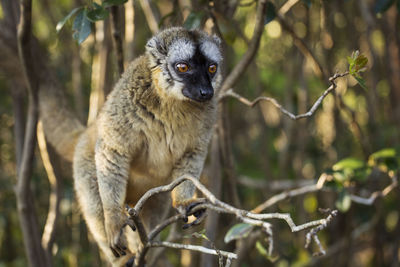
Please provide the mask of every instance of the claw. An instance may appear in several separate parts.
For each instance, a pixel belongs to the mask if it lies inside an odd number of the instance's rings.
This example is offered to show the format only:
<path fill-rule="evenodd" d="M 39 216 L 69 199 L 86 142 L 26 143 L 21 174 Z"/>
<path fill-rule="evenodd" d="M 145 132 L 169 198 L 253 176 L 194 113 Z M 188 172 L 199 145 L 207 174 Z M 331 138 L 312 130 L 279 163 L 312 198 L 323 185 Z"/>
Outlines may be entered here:
<path fill-rule="evenodd" d="M 119 258 L 120 256 L 118 252 L 112 247 L 110 245 L 110 248 L 115 257 Z"/>
<path fill-rule="evenodd" d="M 196 211 L 192 213 L 191 212 L 195 207 L 206 202 L 206 199 L 197 199 L 196 202 L 191 203 L 186 209 L 186 215 L 192 215 L 197 218 L 192 222 L 188 223 L 188 217 L 185 218 L 184 221 L 186 224 L 183 225 L 183 229 L 186 229 L 194 225 L 197 225 L 201 223 L 206 216 L 206 209 L 201 209 Z"/>

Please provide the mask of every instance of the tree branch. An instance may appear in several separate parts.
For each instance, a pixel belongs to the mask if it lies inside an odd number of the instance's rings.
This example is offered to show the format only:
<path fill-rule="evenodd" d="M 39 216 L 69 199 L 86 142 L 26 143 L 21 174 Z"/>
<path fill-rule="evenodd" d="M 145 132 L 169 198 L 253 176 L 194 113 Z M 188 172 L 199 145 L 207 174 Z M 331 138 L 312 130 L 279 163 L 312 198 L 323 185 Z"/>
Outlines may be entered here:
<path fill-rule="evenodd" d="M 42 239 L 42 244 L 43 248 L 47 251 L 48 257 L 50 258 L 53 245 L 55 237 L 57 220 L 59 216 L 59 207 L 61 199 L 61 195 L 59 178 L 56 174 L 51 162 L 45 137 L 41 121 L 39 121 L 37 129 L 37 138 L 41 156 L 43 164 L 47 174 L 50 185 L 49 209 L 47 218 L 43 232 Z"/>
<path fill-rule="evenodd" d="M 149 27 L 152 33 L 152 34 L 156 34 L 159 30 L 158 24 L 152 9 L 148 0 L 140 0 L 140 3 L 144 13 Z"/>
<path fill-rule="evenodd" d="M 111 16 L 111 28 L 113 40 L 113 42 L 116 54 L 118 70 L 119 76 L 120 74 L 121 76 L 124 71 L 124 64 L 123 43 L 123 38 L 121 32 L 121 23 L 120 10 L 118 5 L 114 5 L 116 6 L 111 6 L 110 10 Z"/>
<path fill-rule="evenodd" d="M 234 92 L 233 89 L 230 89 L 220 96 L 220 100 L 224 98 L 229 96 L 237 99 L 244 104 L 250 107 L 253 107 L 261 101 L 267 101 L 272 103 L 276 107 L 284 114 L 293 120 L 297 120 L 308 117 L 311 117 L 317 109 L 321 104 L 325 97 L 334 90 L 335 90 L 337 86 L 335 80 L 340 77 L 344 77 L 350 74 L 347 71 L 343 73 L 338 73 L 328 79 L 331 83 L 331 86 L 326 89 L 313 105 L 308 112 L 299 115 L 295 115 L 284 108 L 276 99 L 269 97 L 261 96 L 256 98 L 255 100 L 251 101 L 240 95 Z"/>
<path fill-rule="evenodd" d="M 43 249 L 40 242 L 39 231 L 36 214 L 34 208 L 32 194 L 30 188 L 30 181 L 33 169 L 34 151 L 36 144 L 36 128 L 38 120 L 38 91 L 39 89 L 37 77 L 33 66 L 34 62 L 32 55 L 31 46 L 32 35 L 31 30 L 32 26 L 31 21 L 32 4 L 31 0 L 22 0 L 20 3 L 20 19 L 17 32 L 18 42 L 18 52 L 24 75 L 29 97 L 28 114 L 26 130 L 24 139 L 22 156 L 20 165 L 17 171 L 18 180 L 15 190 L 16 194 L 18 211 L 24 240 L 25 249 L 28 256 L 28 261 L 31 266 L 49 266 L 50 264 L 47 260 Z"/>
<path fill-rule="evenodd" d="M 144 203 L 151 197 L 156 194 L 170 191 L 183 182 L 189 179 L 204 196 L 208 202 L 199 205 L 192 209 L 190 214 L 185 214 L 185 216 L 189 216 L 199 210 L 204 209 L 213 210 L 222 213 L 226 213 L 234 215 L 240 220 L 245 223 L 260 227 L 262 231 L 272 237 L 273 234 L 271 224 L 262 220 L 271 219 L 278 219 L 285 220 L 289 226 L 292 232 L 297 232 L 308 228 L 312 228 L 308 234 L 312 236 L 319 246 L 322 248 L 316 235 L 319 231 L 323 229 L 329 224 L 332 219 L 331 217 L 336 215 L 336 211 L 332 211 L 330 215 L 326 219 L 322 219 L 309 222 L 300 225 L 296 225 L 290 215 L 286 213 L 274 213 L 258 214 L 244 210 L 238 209 L 217 199 L 210 191 L 195 178 L 189 176 L 185 176 L 175 180 L 169 184 L 151 189 L 144 194 L 134 207 L 128 210 L 131 217 L 139 230 L 139 234 L 144 248 L 137 254 L 137 266 L 144 266 L 144 258 L 149 248 L 153 246 L 154 242 L 151 240 L 163 229 L 170 224 L 182 218 L 182 215 L 173 216 L 154 228 L 152 232 L 148 235 L 143 231 L 140 230 L 140 219 L 138 215 L 143 207 Z M 272 252 L 272 243 L 271 241 L 269 251 Z M 320 249 L 320 253 L 324 253 L 324 249 Z M 215 252 L 217 256 L 219 254 Z"/>
<path fill-rule="evenodd" d="M 179 249 L 184 249 L 201 252 L 204 253 L 218 256 L 218 253 L 223 256 L 227 258 L 236 259 L 237 255 L 233 253 L 220 250 L 218 250 L 218 252 L 214 249 L 205 248 L 205 247 L 187 244 L 180 244 L 168 242 L 162 242 L 154 241 L 156 242 L 151 242 L 147 245 L 150 247 L 163 247 Z"/>

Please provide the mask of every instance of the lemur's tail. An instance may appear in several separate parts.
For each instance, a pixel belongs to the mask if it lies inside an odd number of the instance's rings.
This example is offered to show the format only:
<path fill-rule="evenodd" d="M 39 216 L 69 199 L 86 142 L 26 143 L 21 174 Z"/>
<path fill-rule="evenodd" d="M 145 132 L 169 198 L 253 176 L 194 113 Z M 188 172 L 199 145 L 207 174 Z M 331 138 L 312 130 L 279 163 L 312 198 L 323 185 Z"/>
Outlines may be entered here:
<path fill-rule="evenodd" d="M 47 77 L 41 77 L 41 81 L 39 93 L 40 118 L 42 122 L 45 135 L 47 139 L 59 154 L 68 161 L 72 162 L 75 146 L 79 136 L 84 131 L 85 127 L 78 119 L 77 116 L 73 113 L 68 105 L 66 95 L 61 89 L 61 87 L 52 75 L 48 75 Z"/>

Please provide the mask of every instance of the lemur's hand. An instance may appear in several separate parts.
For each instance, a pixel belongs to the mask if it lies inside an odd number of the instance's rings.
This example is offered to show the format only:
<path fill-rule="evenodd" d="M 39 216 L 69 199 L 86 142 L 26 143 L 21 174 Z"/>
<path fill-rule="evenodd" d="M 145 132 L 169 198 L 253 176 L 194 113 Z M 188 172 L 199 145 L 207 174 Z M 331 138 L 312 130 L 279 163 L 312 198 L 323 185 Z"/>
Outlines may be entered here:
<path fill-rule="evenodd" d="M 123 228 L 127 225 L 128 217 L 121 211 L 106 211 L 104 215 L 105 215 L 105 229 L 108 243 L 111 250 L 115 257 L 118 257 L 126 255 L 126 241 L 123 235 Z"/>
<path fill-rule="evenodd" d="M 202 198 L 201 198 L 190 199 L 192 200 L 185 202 L 185 205 L 181 205 L 177 207 L 178 212 L 185 215 L 186 216 L 184 220 L 185 224 L 183 225 L 183 229 L 186 229 L 194 225 L 197 225 L 201 223 L 206 216 L 207 215 L 206 210 L 207 209 L 203 209 L 197 210 L 193 212 L 193 209 L 198 205 L 206 203 L 206 199 Z"/>

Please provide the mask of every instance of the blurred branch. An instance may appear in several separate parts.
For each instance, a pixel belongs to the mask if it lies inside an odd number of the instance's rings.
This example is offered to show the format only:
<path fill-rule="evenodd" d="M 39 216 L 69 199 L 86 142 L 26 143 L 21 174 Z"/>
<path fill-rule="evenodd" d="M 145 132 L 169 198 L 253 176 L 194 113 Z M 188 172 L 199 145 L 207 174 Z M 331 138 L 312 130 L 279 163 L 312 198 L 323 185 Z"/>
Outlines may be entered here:
<path fill-rule="evenodd" d="M 34 208 L 32 193 L 30 187 L 30 182 L 33 170 L 34 152 L 36 144 L 36 128 L 38 120 L 38 91 L 39 89 L 38 78 L 35 72 L 34 63 L 31 47 L 32 35 L 31 29 L 32 29 L 31 19 L 32 15 L 32 4 L 31 0 L 22 0 L 20 3 L 20 19 L 17 30 L 18 50 L 29 98 L 27 121 L 26 130 L 24 139 L 17 142 L 23 142 L 23 148 L 20 166 L 17 171 L 18 180 L 15 190 L 16 194 L 19 217 L 23 235 L 25 248 L 28 258 L 29 266 L 50 266 L 40 242 L 39 232 L 39 228 L 37 224 L 37 217 Z"/>
<path fill-rule="evenodd" d="M 295 189 L 283 192 L 279 194 L 273 196 L 252 210 L 250 211 L 254 213 L 259 213 L 281 201 L 297 196 L 322 190 L 329 190 L 328 188 L 324 188 L 325 183 L 332 180 L 333 178 L 332 176 L 325 173 L 323 173 L 315 184 L 311 185 L 305 185 Z M 378 197 L 384 197 L 389 194 L 392 190 L 398 186 L 398 179 L 396 175 L 392 174 L 391 177 L 391 183 L 382 190 L 373 192 L 368 198 L 361 197 L 354 194 L 350 194 L 351 200 L 356 203 L 366 205 L 372 205 Z"/>
<path fill-rule="evenodd" d="M 323 77 L 326 79 L 328 75 L 325 73 L 323 68 L 319 61 L 317 60 L 315 55 L 304 41 L 304 40 L 299 37 L 292 28 L 285 20 L 283 16 L 278 13 L 276 17 L 279 22 L 282 26 L 284 30 L 285 30 L 292 36 L 294 43 L 300 51 L 306 58 L 312 62 L 313 69 L 317 76 Z"/>
<path fill-rule="evenodd" d="M 375 217 L 371 220 L 367 222 L 362 224 L 352 231 L 349 237 L 347 236 L 342 238 L 337 242 L 329 247 L 329 249 L 327 250 L 325 255 L 321 255 L 321 257 L 314 257 L 311 259 L 310 266 L 321 266 L 321 262 L 325 259 L 334 255 L 344 248 L 349 245 L 349 241 L 353 241 L 357 239 L 363 234 L 369 231 L 370 230 L 377 224 L 378 220 L 378 216 L 373 216 Z"/>
<path fill-rule="evenodd" d="M 153 11 L 152 10 L 150 4 L 148 0 L 140 0 L 140 3 L 144 13 L 149 27 L 152 33 L 152 34 L 156 34 L 159 30 L 158 22 L 157 21 Z"/>
<path fill-rule="evenodd" d="M 236 93 L 231 89 L 227 90 L 224 94 L 220 95 L 220 100 L 228 96 L 238 99 L 239 101 L 248 106 L 253 107 L 261 101 L 267 101 L 272 103 L 276 107 L 284 114 L 293 120 L 296 120 L 312 116 L 316 110 L 321 104 L 324 98 L 337 87 L 335 80 L 340 77 L 345 77 L 350 73 L 346 71 L 346 72 L 335 75 L 329 78 L 330 83 L 331 81 L 331 86 L 325 90 L 321 96 L 317 100 L 313 105 L 308 112 L 299 115 L 295 115 L 287 110 L 273 98 L 264 96 L 258 97 L 255 100 L 251 101 L 240 95 Z"/>
<path fill-rule="evenodd" d="M 43 248 L 47 251 L 49 259 L 51 259 L 51 254 L 56 232 L 56 226 L 57 220 L 59 216 L 59 207 L 61 199 L 61 195 L 59 183 L 59 179 L 56 175 L 51 162 L 46 141 L 42 123 L 39 121 L 37 129 L 37 138 L 40 152 L 42 159 L 43 164 L 47 174 L 50 185 L 49 209 L 47 218 L 43 232 L 42 239 L 42 244 Z"/>
<path fill-rule="evenodd" d="M 364 205 L 372 205 L 378 197 L 384 197 L 389 194 L 392 190 L 398 186 L 398 180 L 397 176 L 393 174 L 392 176 L 391 174 L 391 184 L 386 187 L 381 191 L 376 191 L 371 194 L 368 198 L 361 197 L 356 195 L 351 195 L 351 200 L 356 203 Z"/>
<path fill-rule="evenodd" d="M 277 203 L 283 200 L 308 193 L 314 192 L 320 190 L 324 185 L 328 178 L 327 174 L 323 173 L 318 180 L 316 184 L 311 185 L 307 185 L 299 188 L 288 191 L 275 195 L 253 209 L 252 212 L 257 213 L 259 213 Z"/>
<path fill-rule="evenodd" d="M 279 10 L 278 13 L 280 16 L 284 16 L 292 7 L 300 1 L 301 0 L 287 0 L 289 1 L 285 2 Z"/>
<path fill-rule="evenodd" d="M 247 50 L 241 59 L 236 65 L 235 67 L 229 74 L 224 81 L 220 90 L 220 94 L 224 94 L 228 89 L 233 87 L 236 82 L 242 74 L 253 59 L 259 47 L 260 40 L 264 29 L 264 19 L 267 9 L 267 5 L 268 1 L 264 0 L 260 0 L 257 7 L 256 20 L 254 31 Z"/>
<path fill-rule="evenodd" d="M 121 32 L 122 27 L 121 25 L 120 6 L 118 5 L 113 5 L 115 6 L 111 6 L 111 26 L 113 41 L 114 47 L 116 52 L 118 71 L 121 76 L 124 71 L 124 63 L 123 44 L 123 40 Z"/>
<path fill-rule="evenodd" d="M 263 190 L 274 191 L 286 190 L 297 187 L 301 187 L 311 185 L 315 183 L 315 181 L 310 179 L 296 180 L 273 180 L 257 179 L 242 175 L 240 175 L 238 181 L 238 183 L 244 186 L 255 189 L 259 189 Z"/>

